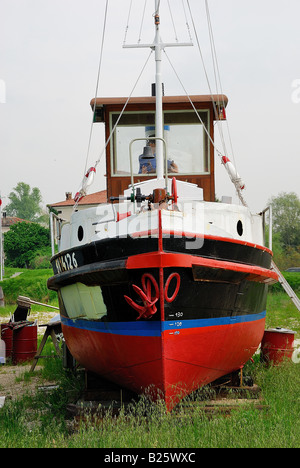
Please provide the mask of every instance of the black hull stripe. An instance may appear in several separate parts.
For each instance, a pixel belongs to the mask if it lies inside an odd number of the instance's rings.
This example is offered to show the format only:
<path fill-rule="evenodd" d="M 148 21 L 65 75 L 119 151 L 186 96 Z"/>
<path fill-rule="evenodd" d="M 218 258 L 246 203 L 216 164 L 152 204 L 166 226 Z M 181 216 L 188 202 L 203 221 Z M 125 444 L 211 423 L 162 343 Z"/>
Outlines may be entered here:
<path fill-rule="evenodd" d="M 117 238 L 100 240 L 86 245 L 80 246 L 61 252 L 53 257 L 51 261 L 55 275 L 68 269 L 68 266 L 72 265 L 72 259 L 76 258 L 76 266 L 80 267 L 86 265 L 101 262 L 116 261 L 125 260 L 133 255 L 154 252 L 158 250 L 158 238 L 134 238 L 129 236 L 124 238 Z M 270 268 L 272 255 L 270 251 L 259 246 L 251 245 L 234 241 L 206 238 L 202 247 L 197 249 L 192 249 L 192 243 L 190 239 L 171 237 L 163 238 L 163 251 L 171 253 L 187 253 L 193 256 L 231 262 L 242 263 L 259 266 L 263 268 Z M 189 242 L 189 250 L 186 249 L 186 242 Z"/>

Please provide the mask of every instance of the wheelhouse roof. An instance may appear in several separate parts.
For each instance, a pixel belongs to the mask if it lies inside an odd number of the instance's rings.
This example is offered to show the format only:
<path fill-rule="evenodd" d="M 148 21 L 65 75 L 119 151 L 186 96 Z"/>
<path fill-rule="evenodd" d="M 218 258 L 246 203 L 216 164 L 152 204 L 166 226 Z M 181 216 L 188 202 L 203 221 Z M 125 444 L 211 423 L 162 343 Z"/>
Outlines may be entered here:
<path fill-rule="evenodd" d="M 163 106 L 171 106 L 172 108 L 185 109 L 192 108 L 190 101 L 191 100 L 195 106 L 201 108 L 210 107 L 213 103 L 218 107 L 226 107 L 228 102 L 227 96 L 223 94 L 216 94 L 212 95 L 203 95 L 181 96 L 163 96 Z M 91 100 L 90 104 L 93 110 L 95 106 L 95 121 L 104 121 L 104 116 L 101 110 L 106 107 L 108 107 L 116 110 L 124 106 L 128 98 L 126 97 L 98 97 Z M 155 96 L 149 96 L 147 97 L 131 97 L 127 105 L 127 110 L 137 106 L 144 107 L 155 107 L 156 100 Z"/>

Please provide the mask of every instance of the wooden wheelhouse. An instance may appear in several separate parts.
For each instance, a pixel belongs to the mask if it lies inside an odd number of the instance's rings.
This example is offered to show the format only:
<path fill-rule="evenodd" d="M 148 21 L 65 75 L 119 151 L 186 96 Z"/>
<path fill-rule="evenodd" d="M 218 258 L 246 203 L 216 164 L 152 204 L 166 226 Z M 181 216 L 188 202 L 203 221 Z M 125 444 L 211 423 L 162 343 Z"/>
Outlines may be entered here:
<path fill-rule="evenodd" d="M 174 162 L 177 169 L 176 173 L 168 172 L 169 177 L 175 175 L 177 179 L 195 184 L 203 189 L 203 196 L 205 201 L 215 201 L 214 160 L 214 148 L 212 142 L 214 138 L 214 121 L 225 119 L 225 110 L 228 100 L 225 95 L 198 95 L 190 97 L 193 106 L 187 96 L 163 96 L 164 136 L 168 161 Z M 131 98 L 124 112 L 122 112 L 127 99 L 121 98 L 98 98 L 91 100 L 91 107 L 95 110 L 94 121 L 105 123 L 105 139 L 108 140 L 114 128 L 114 133 L 107 146 L 106 155 L 107 197 L 118 196 L 124 192 L 131 183 L 130 160 L 129 152 L 131 147 L 132 154 L 134 179 L 135 184 L 156 177 L 156 173 L 142 173 L 138 164 L 139 158 L 144 148 L 149 142 L 148 138 L 155 135 L 155 97 L 139 97 Z"/>

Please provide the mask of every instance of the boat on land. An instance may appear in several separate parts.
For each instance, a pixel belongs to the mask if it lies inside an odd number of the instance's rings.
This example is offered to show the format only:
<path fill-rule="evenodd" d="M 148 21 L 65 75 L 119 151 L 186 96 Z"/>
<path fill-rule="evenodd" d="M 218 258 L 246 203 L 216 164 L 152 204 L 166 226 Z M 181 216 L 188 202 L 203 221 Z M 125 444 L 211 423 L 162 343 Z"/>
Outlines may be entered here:
<path fill-rule="evenodd" d="M 155 38 L 153 44 L 144 44 L 155 52 L 156 78 L 153 95 L 148 97 L 106 98 L 97 97 L 91 101 L 94 122 L 103 122 L 105 129 L 106 169 L 108 202 L 92 208 L 76 210 L 78 201 L 84 196 L 96 170 L 96 164 L 86 172 L 81 189 L 75 197 L 76 204 L 70 223 L 63 223 L 60 234 L 59 251 L 51 260 L 54 274 L 48 281 L 48 287 L 58 293 L 63 334 L 68 348 L 78 363 L 87 369 L 137 393 L 147 392 L 153 400 L 163 399 L 169 411 L 184 397 L 200 387 L 241 368 L 257 350 L 264 334 L 268 285 L 277 281 L 277 275 L 271 267 L 272 253 L 265 245 L 264 234 L 265 212 L 253 215 L 241 195 L 244 184 L 227 155 L 218 155 L 236 188 L 240 200 L 237 205 L 226 199 L 215 201 L 215 158 L 214 126 L 226 119 L 227 98 L 224 94 L 164 96 L 161 75 L 162 51 L 173 44 L 163 43 L 160 36 L 160 2 L 156 0 L 154 20 Z"/>

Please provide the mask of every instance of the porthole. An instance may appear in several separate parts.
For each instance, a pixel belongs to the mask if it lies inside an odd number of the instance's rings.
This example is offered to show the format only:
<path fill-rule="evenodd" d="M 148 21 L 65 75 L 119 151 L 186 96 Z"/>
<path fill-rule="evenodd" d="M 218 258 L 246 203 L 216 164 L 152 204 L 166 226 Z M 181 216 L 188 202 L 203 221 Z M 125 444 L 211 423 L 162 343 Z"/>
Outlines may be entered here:
<path fill-rule="evenodd" d="M 78 238 L 78 240 L 81 241 L 82 241 L 82 240 L 84 236 L 84 231 L 82 226 L 79 226 L 78 229 L 78 234 L 77 232 Z"/>
<path fill-rule="evenodd" d="M 241 221 L 239 220 L 237 224 L 237 231 L 240 237 L 241 235 L 242 237 L 243 231 L 243 225 Z"/>

